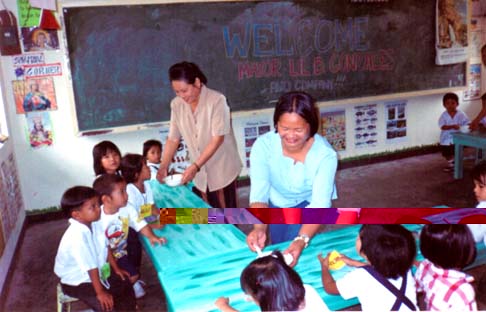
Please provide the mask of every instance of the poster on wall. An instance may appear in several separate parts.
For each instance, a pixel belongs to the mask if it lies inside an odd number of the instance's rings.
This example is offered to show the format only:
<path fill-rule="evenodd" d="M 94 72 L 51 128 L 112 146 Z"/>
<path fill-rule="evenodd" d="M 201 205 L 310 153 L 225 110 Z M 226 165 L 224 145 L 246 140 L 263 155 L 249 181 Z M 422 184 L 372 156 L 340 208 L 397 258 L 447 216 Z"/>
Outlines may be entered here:
<path fill-rule="evenodd" d="M 0 187 L 6 193 L 6 205 L 0 205 L 1 210 L 0 213 L 2 220 L 5 241 L 8 241 L 11 234 L 14 229 L 17 222 L 19 213 L 24 209 L 21 194 L 19 181 L 13 154 L 10 154 L 0 165 L 0 172 L 2 184 Z"/>
<path fill-rule="evenodd" d="M 17 114 L 23 114 L 27 112 L 53 110 L 57 110 L 57 104 L 53 78 L 51 77 L 44 77 L 44 78 L 21 80 L 16 80 L 12 81 L 13 91 Z"/>
<path fill-rule="evenodd" d="M 480 52 L 481 48 L 486 42 L 486 24 L 485 26 L 486 18 L 471 18 L 470 26 L 470 38 L 469 45 L 470 43 L 469 56 L 472 58 L 477 58 L 477 59 L 481 58 Z"/>
<path fill-rule="evenodd" d="M 346 149 L 346 133 L 345 114 L 345 110 L 341 109 L 342 110 L 324 111 L 320 111 L 321 119 L 321 133 L 328 141 L 333 147 L 337 151 L 342 151 Z"/>
<path fill-rule="evenodd" d="M 405 141 L 407 137 L 407 129 L 406 108 L 407 100 L 400 100 L 398 101 L 385 102 L 386 126 L 386 143 L 395 143 L 400 141 Z"/>
<path fill-rule="evenodd" d="M 467 88 L 463 93 L 463 100 L 467 101 L 476 99 L 480 98 L 481 94 L 481 64 L 477 63 L 479 64 L 470 64 L 469 67 L 468 87 Z"/>
<path fill-rule="evenodd" d="M 17 0 L 18 11 L 19 25 L 23 27 L 31 27 L 40 25 L 41 9 L 32 7 L 29 2 L 29 0 Z"/>
<path fill-rule="evenodd" d="M 53 132 L 49 112 L 34 112 L 32 113 L 26 113 L 26 132 L 29 144 L 33 148 L 39 148 L 53 145 Z"/>
<path fill-rule="evenodd" d="M 436 65 L 445 65 L 466 62 L 468 55 L 468 31 L 467 27 L 468 5 L 467 0 L 437 0 L 436 5 Z"/>
<path fill-rule="evenodd" d="M 354 131 L 355 143 L 355 147 L 360 148 L 369 147 L 373 147 L 377 145 L 377 139 L 378 135 L 377 128 L 377 104 L 368 104 L 366 105 L 360 105 L 354 107 L 355 124 Z"/>
<path fill-rule="evenodd" d="M 185 171 L 185 169 L 191 165 L 190 157 L 188 148 L 183 138 L 181 138 L 179 145 L 168 169 L 169 173 L 176 172 L 181 173 Z M 163 150 L 166 143 L 169 132 L 169 126 L 164 126 L 159 129 L 159 134 L 160 140 L 162 144 Z"/>
<path fill-rule="evenodd" d="M 253 116 L 249 118 L 242 123 L 243 127 L 243 133 L 244 137 L 243 137 L 245 157 L 244 160 L 244 164 L 246 168 L 250 168 L 250 155 L 251 149 L 254 143 L 258 137 L 270 131 L 271 131 L 271 125 L 268 116 L 263 116 L 259 117 L 257 116 Z"/>
<path fill-rule="evenodd" d="M 22 27 L 21 30 L 22 39 L 24 50 L 24 52 L 49 51 L 59 49 L 59 43 L 58 34 L 57 30 L 50 30 L 42 29 L 38 27 Z"/>

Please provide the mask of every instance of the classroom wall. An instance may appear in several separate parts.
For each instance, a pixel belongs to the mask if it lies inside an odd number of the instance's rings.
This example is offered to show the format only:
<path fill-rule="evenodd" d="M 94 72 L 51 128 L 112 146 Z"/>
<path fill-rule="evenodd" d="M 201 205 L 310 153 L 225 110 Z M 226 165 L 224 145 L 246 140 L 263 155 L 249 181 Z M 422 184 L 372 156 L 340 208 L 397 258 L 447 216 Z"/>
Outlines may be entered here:
<path fill-rule="evenodd" d="M 75 133 L 74 118 L 74 111 L 71 99 L 67 60 L 64 47 L 62 30 L 58 35 L 61 42 L 61 50 L 44 52 L 46 63 L 62 62 L 63 76 L 54 76 L 55 87 L 58 109 L 50 113 L 54 132 L 54 142 L 52 146 L 34 150 L 29 145 L 25 132 L 26 120 L 24 115 L 16 113 L 11 81 L 16 80 L 12 64 L 12 57 L 6 56 L 0 57 L 1 67 L 1 85 L 5 94 L 12 146 L 16 156 L 20 178 L 22 193 L 26 210 L 30 211 L 57 205 L 64 190 L 74 185 L 91 185 L 94 178 L 92 166 L 92 147 L 101 140 L 110 140 L 119 146 L 122 153 L 131 152 L 142 153 L 142 142 L 148 139 L 159 138 L 158 129 L 151 129 L 84 137 L 80 137 Z M 437 121 L 443 110 L 441 103 L 442 93 L 423 96 L 401 96 L 397 98 L 407 100 L 407 138 L 403 141 L 387 145 L 384 140 L 385 120 L 384 102 L 394 99 L 366 100 L 361 103 L 334 104 L 330 103 L 318 103 L 323 109 L 342 108 L 346 110 L 347 149 L 338 153 L 340 159 L 389 151 L 396 151 L 406 148 L 438 143 L 439 133 Z M 354 105 L 378 103 L 378 128 L 381 138 L 374 148 L 354 148 Z M 243 128 L 248 119 L 252 117 L 252 113 L 238 113 L 233 115 L 234 132 L 238 142 L 241 158 L 245 160 L 244 135 Z M 461 107 L 471 118 L 480 110 L 478 101 L 461 103 Z M 16 0 L 5 0 L 6 8 L 17 13 Z M 272 110 L 257 112 L 259 118 L 266 115 L 271 124 Z M 247 170 L 243 169 L 242 176 L 247 176 Z M 98 2 L 86 0 L 82 3 Z M 169 103 L 160 103 L 161 106 Z"/>

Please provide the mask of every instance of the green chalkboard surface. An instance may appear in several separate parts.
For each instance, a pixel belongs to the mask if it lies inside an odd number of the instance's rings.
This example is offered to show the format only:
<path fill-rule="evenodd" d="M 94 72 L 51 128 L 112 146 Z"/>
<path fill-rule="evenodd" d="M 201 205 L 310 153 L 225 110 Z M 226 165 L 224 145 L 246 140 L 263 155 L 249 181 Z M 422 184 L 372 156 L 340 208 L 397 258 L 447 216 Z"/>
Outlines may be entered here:
<path fill-rule="evenodd" d="M 305 90 L 320 100 L 326 101 L 438 89 L 466 85 L 466 64 L 436 66 L 434 62 L 435 54 L 435 1 L 411 0 L 391 1 L 382 3 L 364 4 L 341 0 L 308 0 L 304 1 L 259 2 L 254 1 L 101 6 L 93 7 L 69 7 L 63 8 L 78 127 L 81 132 L 166 121 L 170 118 L 169 102 L 174 96 L 167 75 L 168 68 L 173 64 L 185 60 L 197 63 L 208 78 L 208 86 L 224 93 L 233 112 L 271 107 L 281 93 L 291 90 Z"/>

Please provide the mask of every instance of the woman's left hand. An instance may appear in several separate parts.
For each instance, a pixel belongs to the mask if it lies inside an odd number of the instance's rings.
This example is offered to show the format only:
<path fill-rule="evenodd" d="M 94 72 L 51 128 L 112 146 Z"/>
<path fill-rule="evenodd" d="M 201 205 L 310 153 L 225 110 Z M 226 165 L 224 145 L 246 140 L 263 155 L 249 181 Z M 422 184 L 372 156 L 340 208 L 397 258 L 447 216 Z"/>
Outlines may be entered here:
<path fill-rule="evenodd" d="M 184 184 L 186 184 L 192 180 L 193 180 L 198 171 L 196 165 L 192 164 L 188 167 L 187 167 L 183 174 L 181 183 Z"/>
<path fill-rule="evenodd" d="M 284 251 L 284 254 L 291 254 L 293 258 L 293 259 L 292 263 L 290 263 L 289 267 L 293 267 L 296 265 L 301 254 L 303 249 L 305 248 L 305 242 L 302 240 L 295 240 L 297 241 L 293 241 L 287 249 L 287 250 Z"/>

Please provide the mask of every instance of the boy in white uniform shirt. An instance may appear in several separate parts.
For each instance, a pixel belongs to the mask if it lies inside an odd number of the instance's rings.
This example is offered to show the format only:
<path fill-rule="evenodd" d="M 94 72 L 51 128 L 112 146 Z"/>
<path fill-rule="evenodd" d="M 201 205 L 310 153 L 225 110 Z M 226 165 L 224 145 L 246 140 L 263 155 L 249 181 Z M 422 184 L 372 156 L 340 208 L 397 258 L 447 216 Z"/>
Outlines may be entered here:
<path fill-rule="evenodd" d="M 98 221 L 100 217 L 99 197 L 95 190 L 89 187 L 81 186 L 76 186 L 66 190 L 61 199 L 61 207 L 71 218 L 69 219 L 70 225 L 61 239 L 55 260 L 54 272 L 61 280 L 61 286 L 65 294 L 79 299 L 96 311 L 115 310 L 135 310 L 136 306 L 134 294 L 128 278 L 128 272 L 121 270 L 103 242 L 99 239 L 100 229 Z"/>

